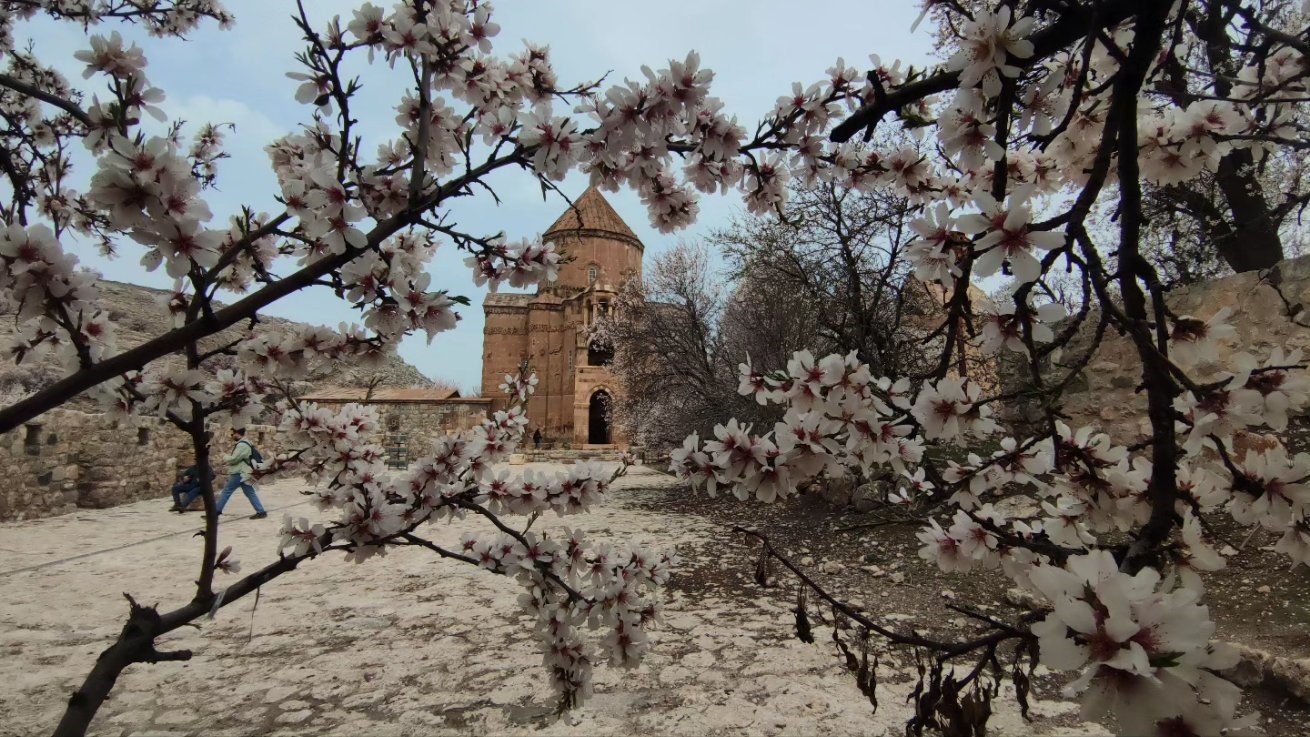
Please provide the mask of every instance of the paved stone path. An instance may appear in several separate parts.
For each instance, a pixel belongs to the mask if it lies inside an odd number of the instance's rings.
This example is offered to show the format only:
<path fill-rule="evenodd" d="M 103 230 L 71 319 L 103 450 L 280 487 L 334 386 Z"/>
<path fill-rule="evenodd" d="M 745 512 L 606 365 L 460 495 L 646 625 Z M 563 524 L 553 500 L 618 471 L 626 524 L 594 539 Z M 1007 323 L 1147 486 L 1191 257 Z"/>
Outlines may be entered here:
<path fill-rule="evenodd" d="M 160 647 L 193 649 L 193 661 L 130 667 L 93 724 L 95 734 L 330 735 L 493 734 L 898 735 L 907 714 L 903 699 L 912 684 L 887 677 L 879 684 L 881 708 L 874 715 L 827 646 L 802 644 L 791 635 L 784 603 L 676 593 L 666 598 L 666 620 L 652 636 L 656 646 L 641 667 L 629 671 L 598 666 L 594 698 L 561 720 L 550 717 L 552 695 L 514 602 L 521 589 L 511 581 L 417 550 L 401 550 L 357 566 L 334 557 L 313 561 L 266 587 L 256 608 L 253 596 L 222 610 L 215 620 L 171 634 Z M 65 700 L 121 626 L 127 591 L 144 603 L 178 604 L 190 596 L 196 569 L 198 514 L 172 515 L 161 500 L 0 526 L 0 735 L 44 734 L 54 726 Z M 697 517 L 651 514 L 626 503 L 667 479 L 649 471 L 624 478 L 604 508 L 566 521 L 591 533 L 675 548 L 684 556 L 711 549 L 718 531 Z M 275 559 L 276 531 L 283 511 L 314 517 L 294 482 L 279 482 L 260 489 L 271 518 L 225 520 L 220 545 L 231 545 L 247 571 Z M 992 734 L 1029 734 L 1033 732 L 1005 702 L 992 723 Z M 465 528 L 464 523 L 433 528 L 432 537 L 453 543 Z M 1074 705 L 1049 701 L 1035 706 L 1038 715 L 1067 715 Z M 1062 734 L 1072 733 L 1067 717 L 1043 728 Z M 245 498 L 235 496 L 228 511 L 247 512 Z"/>

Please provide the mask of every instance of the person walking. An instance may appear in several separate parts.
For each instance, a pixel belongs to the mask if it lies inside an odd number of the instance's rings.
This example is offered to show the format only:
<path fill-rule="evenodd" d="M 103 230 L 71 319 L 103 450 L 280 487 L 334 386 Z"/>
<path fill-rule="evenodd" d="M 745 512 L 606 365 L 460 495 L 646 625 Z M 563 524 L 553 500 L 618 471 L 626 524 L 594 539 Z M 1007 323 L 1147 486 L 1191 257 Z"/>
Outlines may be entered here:
<path fill-rule="evenodd" d="M 253 460 L 254 446 L 245 436 L 245 428 L 231 428 L 230 437 L 234 443 L 233 451 L 224 458 L 229 475 L 227 482 L 221 493 L 216 506 L 217 513 L 222 514 L 226 504 L 236 489 L 240 487 L 256 512 L 249 519 L 262 519 L 268 516 L 258 496 L 255 488 L 249 480 L 253 473 Z"/>
<path fill-rule="evenodd" d="M 540 451 L 542 439 L 542 435 L 539 427 L 534 430 L 532 438 L 535 448 Z"/>

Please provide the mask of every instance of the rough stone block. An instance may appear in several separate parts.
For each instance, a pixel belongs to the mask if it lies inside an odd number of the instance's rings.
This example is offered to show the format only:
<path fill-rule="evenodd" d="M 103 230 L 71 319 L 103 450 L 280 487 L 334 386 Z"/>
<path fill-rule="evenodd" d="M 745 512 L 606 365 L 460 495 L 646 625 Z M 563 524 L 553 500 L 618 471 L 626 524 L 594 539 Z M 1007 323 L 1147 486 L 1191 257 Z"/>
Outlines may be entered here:
<path fill-rule="evenodd" d="M 820 495 L 829 505 L 837 508 L 848 506 L 852 503 L 853 497 L 856 491 L 856 479 L 849 477 L 844 478 L 828 479 L 819 483 Z"/>
<path fill-rule="evenodd" d="M 859 512 L 867 512 L 877 508 L 882 505 L 882 494 L 877 485 L 870 483 L 862 485 L 855 490 L 852 496 L 851 503 L 854 508 Z"/>

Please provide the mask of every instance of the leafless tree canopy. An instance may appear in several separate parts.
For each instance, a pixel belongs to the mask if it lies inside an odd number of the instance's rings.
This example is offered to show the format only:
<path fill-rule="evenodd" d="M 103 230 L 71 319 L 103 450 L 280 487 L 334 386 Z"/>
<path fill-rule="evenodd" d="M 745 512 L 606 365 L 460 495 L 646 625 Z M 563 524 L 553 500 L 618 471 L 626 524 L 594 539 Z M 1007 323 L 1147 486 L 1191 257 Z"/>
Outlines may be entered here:
<path fill-rule="evenodd" d="M 762 371 L 782 369 L 794 351 L 854 353 L 884 375 L 922 377 L 932 369 L 925 346 L 940 343 L 945 317 L 941 292 L 917 280 L 904 253 L 911 207 L 905 199 L 884 190 L 865 194 L 829 184 L 815 189 L 796 188 L 782 217 L 745 215 L 712 235 L 707 244 L 681 244 L 648 265 L 645 283 L 624 295 L 617 316 L 602 329 L 617 348 L 615 368 L 627 387 L 627 397 L 616 412 L 635 438 L 660 448 L 676 444 L 690 432 L 707 432 L 727 411 L 742 420 L 773 422 L 778 415 L 738 396 L 738 365 L 747 361 Z M 711 254 L 720 249 L 729 257 L 725 273 L 716 273 Z"/>
<path fill-rule="evenodd" d="M 810 331 L 815 337 L 817 352 L 854 352 L 876 372 L 901 375 L 912 372 L 916 354 L 913 334 L 904 330 L 906 323 L 927 315 L 933 307 L 922 285 L 913 280 L 913 268 L 903 252 L 912 235 L 907 226 L 913 209 L 905 198 L 886 190 L 861 193 L 830 184 L 813 189 L 795 189 L 783 218 L 745 217 L 715 234 L 713 241 L 727 251 L 738 276 L 767 288 L 769 295 L 784 293 L 808 306 L 803 314 L 813 321 Z"/>
<path fill-rule="evenodd" d="M 597 324 L 595 340 L 615 347 L 613 370 L 622 379 L 625 399 L 614 408 L 615 418 L 631 436 L 644 445 L 661 448 L 679 443 L 686 432 L 711 428 L 727 411 L 759 418 L 753 403 L 737 394 L 735 350 L 747 342 L 758 348 L 772 335 L 783 341 L 795 337 L 786 333 L 786 326 L 754 321 L 769 316 L 743 312 L 741 299 L 714 270 L 707 246 L 683 243 L 647 262 L 643 283 L 628 283 L 611 318 Z M 790 350 L 786 342 L 767 347 L 772 355 L 783 356 Z"/>

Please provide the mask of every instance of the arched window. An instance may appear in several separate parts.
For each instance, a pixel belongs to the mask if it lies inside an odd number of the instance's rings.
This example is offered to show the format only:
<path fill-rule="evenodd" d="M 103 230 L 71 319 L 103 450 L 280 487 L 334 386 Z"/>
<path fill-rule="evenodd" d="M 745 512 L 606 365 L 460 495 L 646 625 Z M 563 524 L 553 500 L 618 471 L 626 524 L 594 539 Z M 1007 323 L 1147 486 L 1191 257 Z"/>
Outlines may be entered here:
<path fill-rule="evenodd" d="M 598 266 L 593 264 L 588 267 L 587 273 L 588 277 L 588 284 L 595 284 L 599 277 L 600 270 Z"/>
<path fill-rule="evenodd" d="M 593 338 L 588 346 L 587 365 L 592 366 L 607 366 L 613 363 L 614 351 L 612 346 L 606 341 L 597 338 Z"/>

